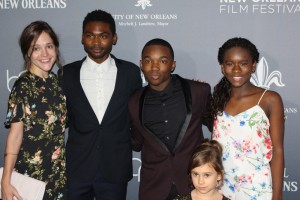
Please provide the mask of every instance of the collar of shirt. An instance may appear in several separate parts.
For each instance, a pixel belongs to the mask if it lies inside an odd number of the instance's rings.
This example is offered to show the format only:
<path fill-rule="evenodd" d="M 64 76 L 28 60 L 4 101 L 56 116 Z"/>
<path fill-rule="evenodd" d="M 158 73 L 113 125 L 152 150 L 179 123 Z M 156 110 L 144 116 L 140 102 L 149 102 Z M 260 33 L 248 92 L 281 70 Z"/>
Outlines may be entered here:
<path fill-rule="evenodd" d="M 105 61 L 100 64 L 99 64 L 94 61 L 88 56 L 86 56 L 86 61 L 85 59 L 86 64 L 85 65 L 87 70 L 91 71 L 92 72 L 107 72 L 113 68 L 114 65 L 115 67 L 114 60 L 109 54 L 109 56 Z"/>
<path fill-rule="evenodd" d="M 149 85 L 149 89 L 146 93 L 146 96 L 154 96 L 152 97 L 157 96 L 155 97 L 159 96 L 161 97 L 165 96 L 169 96 L 172 95 L 174 89 L 174 85 L 176 81 L 176 77 L 172 76 L 172 78 L 170 82 L 167 86 L 163 91 L 159 91 L 153 90 Z"/>

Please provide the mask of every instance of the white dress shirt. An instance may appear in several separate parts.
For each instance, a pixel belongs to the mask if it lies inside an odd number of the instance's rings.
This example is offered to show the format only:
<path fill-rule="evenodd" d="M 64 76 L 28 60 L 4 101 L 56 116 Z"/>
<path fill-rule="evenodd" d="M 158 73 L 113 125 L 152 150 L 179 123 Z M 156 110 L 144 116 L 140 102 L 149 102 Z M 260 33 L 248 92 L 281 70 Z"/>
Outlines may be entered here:
<path fill-rule="evenodd" d="M 99 64 L 95 62 L 87 56 L 85 61 L 83 62 L 80 73 L 80 81 L 86 96 L 91 106 L 97 117 L 100 125 L 111 98 L 115 87 L 116 78 L 117 72 L 117 68 L 114 60 L 110 55 L 103 63 Z"/>

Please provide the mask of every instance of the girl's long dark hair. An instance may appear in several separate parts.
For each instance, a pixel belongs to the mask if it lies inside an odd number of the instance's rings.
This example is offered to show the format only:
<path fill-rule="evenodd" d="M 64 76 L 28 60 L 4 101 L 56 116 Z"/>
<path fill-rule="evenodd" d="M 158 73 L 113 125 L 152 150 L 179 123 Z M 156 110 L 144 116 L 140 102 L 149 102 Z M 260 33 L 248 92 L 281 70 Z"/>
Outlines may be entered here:
<path fill-rule="evenodd" d="M 214 88 L 211 101 L 210 104 L 208 117 L 211 121 L 212 120 L 216 119 L 217 115 L 222 115 L 223 112 L 226 105 L 230 98 L 231 94 L 231 85 L 229 81 L 227 80 L 225 76 L 223 76 L 219 82 Z M 219 48 L 218 57 L 218 61 L 220 65 L 223 65 L 225 52 L 234 47 L 240 47 L 244 49 L 248 50 L 254 62 L 258 63 L 259 59 L 259 53 L 255 45 L 247 39 L 238 37 L 236 37 L 228 40 Z"/>

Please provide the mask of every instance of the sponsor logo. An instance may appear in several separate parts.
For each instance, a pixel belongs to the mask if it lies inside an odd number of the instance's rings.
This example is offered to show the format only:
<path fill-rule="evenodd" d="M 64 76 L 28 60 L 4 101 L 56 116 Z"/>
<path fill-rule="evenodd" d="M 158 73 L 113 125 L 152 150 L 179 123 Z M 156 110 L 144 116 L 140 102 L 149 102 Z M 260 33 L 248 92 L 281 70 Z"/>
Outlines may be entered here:
<path fill-rule="evenodd" d="M 67 6 L 67 0 L 0 0 L 0 9 L 42 9 L 47 9 L 66 8 Z"/>
<path fill-rule="evenodd" d="M 297 114 L 297 107 L 285 107 L 284 110 L 285 119 L 287 119 L 289 115 L 296 114 Z"/>
<path fill-rule="evenodd" d="M 268 64 L 265 58 L 263 57 L 262 57 L 257 65 L 256 71 L 252 76 L 250 81 L 255 85 L 259 87 L 263 87 L 264 88 L 269 89 L 272 84 L 274 83 L 274 84 L 279 87 L 283 87 L 286 85 L 282 83 L 281 78 L 282 80 L 282 76 L 281 72 L 277 71 L 272 71 L 269 75 L 269 69 Z"/>
<path fill-rule="evenodd" d="M 135 164 L 136 161 L 138 163 L 137 166 L 138 164 L 137 173 L 133 173 L 133 177 L 137 177 L 137 181 L 140 182 L 140 177 L 141 163 L 141 159 L 139 158 L 132 158 L 132 160 Z M 136 165 L 134 164 L 133 164 L 134 166 Z"/>
<path fill-rule="evenodd" d="M 156 27 L 163 27 L 170 26 L 172 23 L 178 19 L 178 15 L 175 13 L 146 13 L 146 11 L 142 13 L 130 14 L 132 13 L 120 14 L 114 14 L 113 16 L 116 22 L 116 24 L 122 27 L 143 27 L 147 26 Z M 136 4 L 133 5 L 136 7 L 141 7 L 143 11 L 148 7 L 152 7 L 153 6 L 149 0 L 138 0 Z"/>
<path fill-rule="evenodd" d="M 20 76 L 21 75 L 25 72 L 27 71 L 25 70 L 21 72 L 16 76 L 13 76 L 9 77 L 9 70 L 6 70 L 7 80 L 7 88 L 10 93 L 12 88 L 12 87 L 14 83 Z"/>
<path fill-rule="evenodd" d="M 250 81 L 255 85 L 266 89 L 270 89 L 270 87 L 273 83 L 274 84 L 279 87 L 284 87 L 285 85 L 286 84 L 282 83 L 282 76 L 281 72 L 277 71 L 273 71 L 270 73 L 269 74 L 269 69 L 267 61 L 263 56 L 257 65 L 256 73 L 255 71 L 254 75 L 253 73 Z M 285 119 L 287 119 L 289 114 L 296 114 L 297 112 L 297 108 L 293 107 L 287 107 L 285 108 L 284 109 Z"/>
<path fill-rule="evenodd" d="M 220 0 L 219 10 L 220 14 L 300 14 L 300 1 L 298 0 Z"/>
<path fill-rule="evenodd" d="M 170 25 L 172 21 L 177 20 L 178 18 L 177 14 L 161 14 L 153 13 L 151 14 L 121 14 L 113 15 L 114 18 L 119 26 L 130 27 L 143 27 L 147 26 L 158 27 L 163 27 L 168 26 Z"/>
<path fill-rule="evenodd" d="M 146 8 L 147 7 L 151 7 L 152 5 L 150 1 L 151 0 L 138 0 L 136 4 L 134 5 L 137 7 L 141 7 L 144 11 Z"/>
<path fill-rule="evenodd" d="M 295 180 L 290 180 L 289 176 L 290 178 L 290 176 L 287 172 L 287 168 L 285 168 L 284 171 L 284 179 L 288 179 L 289 180 L 284 180 L 283 189 L 283 191 L 293 192 L 297 192 L 298 190 L 298 182 Z"/>

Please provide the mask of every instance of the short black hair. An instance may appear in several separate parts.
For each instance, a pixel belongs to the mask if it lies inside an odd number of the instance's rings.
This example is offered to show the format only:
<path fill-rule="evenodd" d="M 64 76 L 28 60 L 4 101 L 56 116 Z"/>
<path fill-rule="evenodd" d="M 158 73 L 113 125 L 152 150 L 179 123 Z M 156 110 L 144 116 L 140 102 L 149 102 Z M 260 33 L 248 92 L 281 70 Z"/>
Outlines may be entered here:
<path fill-rule="evenodd" d="M 237 37 L 235 37 L 228 40 L 219 48 L 218 57 L 218 61 L 220 65 L 223 64 L 224 60 L 224 56 L 227 50 L 228 50 L 234 47 L 240 47 L 249 51 L 254 62 L 255 61 L 257 64 L 259 61 L 259 53 L 255 45 L 247 39 L 245 38 Z"/>
<path fill-rule="evenodd" d="M 113 35 L 115 35 L 116 31 L 116 28 L 115 21 L 112 15 L 109 13 L 105 11 L 98 9 L 99 10 L 95 10 L 87 14 L 85 18 L 84 19 L 82 28 L 83 34 L 85 29 L 85 28 L 88 23 L 91 22 L 101 22 L 108 23 L 110 25 L 110 29 Z"/>
<path fill-rule="evenodd" d="M 161 45 L 167 47 L 170 51 L 173 61 L 174 59 L 174 52 L 172 47 L 169 42 L 168 42 L 165 40 L 158 38 L 154 38 L 156 39 L 153 39 L 147 42 L 144 46 L 142 50 L 142 55 L 144 51 L 147 46 L 156 45 Z"/>

